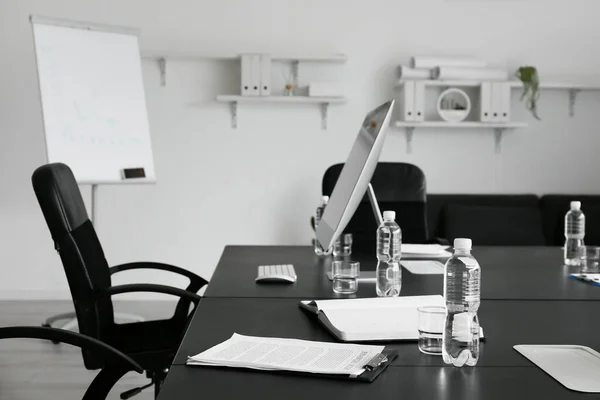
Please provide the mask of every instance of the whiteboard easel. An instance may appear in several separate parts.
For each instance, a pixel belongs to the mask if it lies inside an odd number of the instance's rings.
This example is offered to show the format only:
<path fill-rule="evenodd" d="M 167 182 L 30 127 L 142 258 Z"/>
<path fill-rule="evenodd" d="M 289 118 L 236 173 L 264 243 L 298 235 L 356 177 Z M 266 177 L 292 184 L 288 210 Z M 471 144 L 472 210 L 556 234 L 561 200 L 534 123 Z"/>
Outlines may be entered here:
<path fill-rule="evenodd" d="M 142 72 L 137 30 L 120 27 L 31 16 L 31 21 L 33 33 L 48 162 L 63 162 L 71 168 L 78 183 L 91 185 L 91 221 L 96 222 L 96 197 L 98 184 L 143 183 L 152 183 L 156 181 Z M 145 178 L 123 179 L 123 170 L 130 168 L 144 168 Z"/>

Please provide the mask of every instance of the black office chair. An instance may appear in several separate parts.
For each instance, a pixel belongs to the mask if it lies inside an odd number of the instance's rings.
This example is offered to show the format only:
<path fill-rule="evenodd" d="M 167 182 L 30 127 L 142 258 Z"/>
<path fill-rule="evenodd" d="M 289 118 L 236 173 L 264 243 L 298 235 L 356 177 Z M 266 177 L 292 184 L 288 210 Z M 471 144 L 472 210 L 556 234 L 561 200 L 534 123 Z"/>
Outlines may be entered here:
<path fill-rule="evenodd" d="M 382 162 L 377 165 L 371 180 L 381 211 L 392 210 L 396 212 L 396 219 L 402 230 L 402 242 L 407 243 L 425 243 L 429 241 L 427 225 L 426 206 L 426 180 L 423 171 L 417 166 L 406 163 L 396 163 Z M 367 196 L 365 196 L 345 230 L 345 233 L 353 233 L 353 252 L 374 255 L 376 250 L 376 235 L 377 225 Z M 344 164 L 335 164 L 327 169 L 324 175 L 322 183 L 322 195 L 331 195 Z"/>
<path fill-rule="evenodd" d="M 149 262 L 140 262 L 125 264 L 109 268 L 102 248 L 93 226 L 88 217 L 83 200 L 73 173 L 67 165 L 59 163 L 40 166 L 32 175 L 33 187 L 65 271 L 74 304 L 80 332 L 114 347 L 132 358 L 142 366 L 151 380 L 150 384 L 123 393 L 120 398 L 128 398 L 154 384 L 157 395 L 185 331 L 189 319 L 191 303 L 197 306 L 200 299 L 196 292 L 206 285 L 207 281 L 191 272 L 171 265 Z M 122 324 L 115 324 L 111 296 L 131 292 L 155 292 L 178 296 L 179 300 L 174 313 L 170 319 Z M 129 284 L 117 286 L 111 286 L 111 275 L 117 272 L 141 268 L 167 271 L 186 276 L 191 282 L 185 290 L 168 286 L 153 284 Z M 86 369 L 104 368 L 106 359 L 83 349 L 82 353 Z"/>
<path fill-rule="evenodd" d="M 50 340 L 56 342 L 64 343 L 76 346 L 95 355 L 103 357 L 106 360 L 104 368 L 98 373 L 86 391 L 82 399 L 85 400 L 104 400 L 118 380 L 120 380 L 127 372 L 134 371 L 141 374 L 144 370 L 140 365 L 121 352 L 99 341 L 81 334 L 65 330 L 53 328 L 13 326 L 0 328 L 0 339 L 9 339 L 18 338 Z"/>

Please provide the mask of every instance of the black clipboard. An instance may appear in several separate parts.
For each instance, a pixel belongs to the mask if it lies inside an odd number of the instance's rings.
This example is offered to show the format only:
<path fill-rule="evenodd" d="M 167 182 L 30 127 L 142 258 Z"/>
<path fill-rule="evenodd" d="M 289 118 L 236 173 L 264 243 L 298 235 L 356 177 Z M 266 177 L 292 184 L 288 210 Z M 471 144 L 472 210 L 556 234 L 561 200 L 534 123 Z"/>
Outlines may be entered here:
<path fill-rule="evenodd" d="M 221 366 L 215 365 L 187 365 L 185 366 L 205 368 L 234 369 L 241 372 L 243 370 L 249 373 L 271 373 L 281 375 L 298 376 L 329 379 L 347 380 L 365 383 L 371 383 L 396 359 L 398 355 L 397 351 L 387 351 L 385 350 L 380 354 L 385 356 L 385 360 L 373 367 L 366 370 L 358 376 L 354 376 L 337 374 L 326 374 L 303 372 L 280 370 L 259 370 L 250 368 Z"/>

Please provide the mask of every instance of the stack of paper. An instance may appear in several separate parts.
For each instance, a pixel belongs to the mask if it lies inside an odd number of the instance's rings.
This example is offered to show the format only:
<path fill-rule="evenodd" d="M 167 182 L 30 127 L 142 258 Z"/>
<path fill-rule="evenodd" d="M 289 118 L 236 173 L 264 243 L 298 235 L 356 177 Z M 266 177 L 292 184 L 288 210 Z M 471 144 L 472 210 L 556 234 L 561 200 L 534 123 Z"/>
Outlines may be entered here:
<path fill-rule="evenodd" d="M 449 246 L 444 246 L 437 244 L 401 244 L 402 257 L 415 258 L 448 258 L 453 254 L 447 250 Z"/>
<path fill-rule="evenodd" d="M 309 373 L 357 376 L 364 372 L 364 366 L 384 350 L 384 346 L 355 345 L 309 341 L 293 339 L 271 338 L 245 336 L 234 333 L 231 338 L 197 355 L 188 358 L 187 365 L 236 367 L 263 370 L 282 370 Z"/>
<path fill-rule="evenodd" d="M 299 306 L 317 314 L 319 320 L 334 336 L 343 341 L 369 341 L 392 340 L 418 340 L 418 315 L 417 308 L 421 306 L 445 306 L 444 298 L 440 295 L 435 296 L 389 297 L 357 299 L 324 300 L 312 301 L 301 301 Z"/>
<path fill-rule="evenodd" d="M 427 275 L 444 274 L 444 264 L 436 260 L 402 260 L 401 265 L 413 274 L 423 275 Z"/>

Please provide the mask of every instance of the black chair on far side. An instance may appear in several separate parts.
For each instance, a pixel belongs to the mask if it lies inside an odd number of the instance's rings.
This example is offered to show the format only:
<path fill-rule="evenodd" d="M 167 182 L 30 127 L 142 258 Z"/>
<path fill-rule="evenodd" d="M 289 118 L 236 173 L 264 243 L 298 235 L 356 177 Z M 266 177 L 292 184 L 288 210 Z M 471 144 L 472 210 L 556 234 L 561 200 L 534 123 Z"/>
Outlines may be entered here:
<path fill-rule="evenodd" d="M 406 163 L 399 163 L 379 162 L 371 180 L 381 211 L 391 210 L 396 212 L 396 219 L 402 230 L 402 242 L 407 243 L 425 243 L 429 241 L 427 225 L 426 202 L 426 180 L 423 171 L 417 166 Z M 368 197 L 365 195 L 344 232 L 353 234 L 353 252 L 365 254 L 375 254 L 376 248 L 376 234 L 377 226 Z M 340 163 L 330 166 L 324 174 L 322 184 L 322 194 L 330 196 L 344 165 Z"/>
<path fill-rule="evenodd" d="M 121 398 L 128 398 L 153 385 L 157 396 L 186 328 L 192 302 L 195 309 L 200 299 L 196 292 L 207 284 L 206 280 L 187 270 L 166 264 L 147 262 L 130 263 L 109 268 L 102 248 L 91 221 L 88 217 L 83 200 L 73 173 L 66 164 L 54 163 L 39 167 L 32 175 L 33 187 L 66 274 L 74 304 L 80 333 L 96 339 L 109 345 L 124 353 L 142 366 L 151 380 L 150 384 L 121 393 Z M 179 300 L 171 319 L 121 324 L 115 323 L 111 296 L 131 292 L 154 292 L 178 296 Z M 168 286 L 153 284 L 128 284 L 117 286 L 111 286 L 111 275 L 117 272 L 141 268 L 161 270 L 181 274 L 191 281 L 185 290 Z M 85 367 L 90 370 L 107 367 L 107 358 L 83 349 L 82 353 Z"/>
<path fill-rule="evenodd" d="M 98 373 L 86 391 L 82 399 L 85 400 L 104 400 L 118 380 L 122 378 L 127 372 L 134 371 L 141 374 L 144 371 L 142 367 L 130 358 L 121 352 L 97 340 L 78 333 L 60 329 L 52 328 L 14 326 L 16 327 L 6 327 L 0 328 L 0 339 L 14 339 L 18 338 L 50 340 L 59 343 L 64 343 L 79 347 L 83 350 L 102 357 L 106 360 L 104 368 Z"/>

